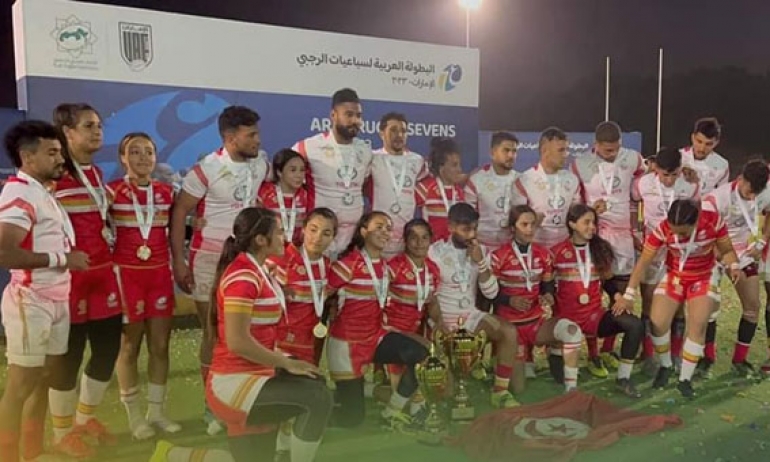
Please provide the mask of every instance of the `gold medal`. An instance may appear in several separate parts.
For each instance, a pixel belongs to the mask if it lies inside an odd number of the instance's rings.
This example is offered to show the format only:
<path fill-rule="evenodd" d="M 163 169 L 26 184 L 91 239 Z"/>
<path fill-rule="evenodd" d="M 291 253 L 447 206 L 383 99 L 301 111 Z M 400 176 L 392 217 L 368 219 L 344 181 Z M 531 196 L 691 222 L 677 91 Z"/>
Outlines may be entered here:
<path fill-rule="evenodd" d="M 585 305 L 589 303 L 590 299 L 588 294 L 586 293 L 584 293 L 579 296 L 579 303 L 583 305 Z"/>
<path fill-rule="evenodd" d="M 141 245 L 137 250 L 136 254 L 139 259 L 143 261 L 145 261 L 149 260 L 152 254 L 151 249 L 146 245 Z"/>
<path fill-rule="evenodd" d="M 313 335 L 317 338 L 322 338 L 326 337 L 328 331 L 327 327 L 323 323 L 319 321 L 314 327 L 313 330 Z"/>

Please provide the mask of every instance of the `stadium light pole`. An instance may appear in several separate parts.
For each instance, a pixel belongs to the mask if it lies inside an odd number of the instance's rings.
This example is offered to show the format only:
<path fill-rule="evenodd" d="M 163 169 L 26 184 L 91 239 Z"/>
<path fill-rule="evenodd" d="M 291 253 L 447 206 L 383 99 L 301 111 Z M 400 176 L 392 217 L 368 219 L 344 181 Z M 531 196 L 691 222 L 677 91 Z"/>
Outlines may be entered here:
<path fill-rule="evenodd" d="M 466 17 L 466 42 L 465 44 L 466 48 L 470 48 L 470 24 L 471 10 L 477 10 L 481 4 L 481 0 L 459 0 L 460 5 L 465 9 Z"/>

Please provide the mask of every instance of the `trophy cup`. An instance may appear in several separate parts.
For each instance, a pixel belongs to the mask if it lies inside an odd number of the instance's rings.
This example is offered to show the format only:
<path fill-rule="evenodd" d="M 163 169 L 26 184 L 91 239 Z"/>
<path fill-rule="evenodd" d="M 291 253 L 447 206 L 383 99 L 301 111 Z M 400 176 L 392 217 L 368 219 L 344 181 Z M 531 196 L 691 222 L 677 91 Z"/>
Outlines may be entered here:
<path fill-rule="evenodd" d="M 447 427 L 438 410 L 438 404 L 445 396 L 447 387 L 448 373 L 447 366 L 437 357 L 435 343 L 431 347 L 429 357 L 422 363 L 417 365 L 416 370 L 420 385 L 421 391 L 427 401 L 428 409 L 428 415 L 425 420 L 422 428 L 418 433 L 417 437 L 419 442 L 430 445 L 440 445 L 448 434 Z"/>
<path fill-rule="evenodd" d="M 463 319 L 458 322 L 458 329 L 447 338 L 449 352 L 449 356 L 456 379 L 455 406 L 451 412 L 452 420 L 472 420 L 475 416 L 475 409 L 471 403 L 467 388 L 466 381 L 472 371 L 474 366 L 481 356 L 485 341 L 483 336 L 471 334 L 468 330 L 463 327 Z"/>

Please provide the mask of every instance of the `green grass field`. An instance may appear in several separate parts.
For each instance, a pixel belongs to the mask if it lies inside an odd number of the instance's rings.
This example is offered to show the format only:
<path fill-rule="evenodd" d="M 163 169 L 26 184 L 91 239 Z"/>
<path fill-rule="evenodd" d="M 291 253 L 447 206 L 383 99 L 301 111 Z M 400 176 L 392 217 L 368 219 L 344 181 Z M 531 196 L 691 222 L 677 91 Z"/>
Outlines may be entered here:
<path fill-rule="evenodd" d="M 591 379 L 587 371 L 581 370 L 581 389 L 609 399 L 617 404 L 650 413 L 676 413 L 685 420 L 684 427 L 640 438 L 629 437 L 604 450 L 579 454 L 575 461 L 696 461 L 701 462 L 770 461 L 770 380 L 759 384 L 742 382 L 729 373 L 729 363 L 740 311 L 734 291 L 726 286 L 719 335 L 719 359 L 713 380 L 697 383 L 698 399 L 685 403 L 674 388 L 654 393 L 650 388 L 650 379 L 640 373 L 633 375 L 645 397 L 633 402 L 615 395 L 612 390 L 612 378 L 603 380 Z M 370 403 L 367 421 L 363 427 L 354 431 L 334 429 L 328 431 L 317 458 L 318 462 L 340 461 L 377 462 L 397 459 L 401 462 L 422 462 L 438 460 L 443 462 L 468 461 L 467 457 L 455 448 L 421 446 L 411 437 L 391 432 L 380 427 L 375 403 Z M 172 341 L 172 367 L 167 411 L 169 416 L 185 425 L 183 432 L 166 438 L 176 444 L 201 447 L 227 447 L 224 436 L 208 437 L 201 419 L 203 394 L 198 371 L 197 355 L 200 332 L 196 330 L 179 330 L 174 333 Z M 117 384 L 114 380 L 97 414 L 120 438 L 119 446 L 100 450 L 97 460 L 123 462 L 147 461 L 154 448 L 154 442 L 131 442 L 123 409 L 119 399 Z M 537 402 L 559 394 L 563 390 L 541 371 L 538 378 L 529 382 L 527 391 L 518 398 L 524 403 Z M 758 365 L 764 360 L 766 341 L 765 328 L 761 327 L 758 331 L 749 360 Z M 473 386 L 480 408 L 486 408 L 488 395 L 482 395 L 478 386 Z M 6 373 L 0 373 L 0 387 Z M 510 460 L 517 460 L 516 454 L 510 454 Z"/>

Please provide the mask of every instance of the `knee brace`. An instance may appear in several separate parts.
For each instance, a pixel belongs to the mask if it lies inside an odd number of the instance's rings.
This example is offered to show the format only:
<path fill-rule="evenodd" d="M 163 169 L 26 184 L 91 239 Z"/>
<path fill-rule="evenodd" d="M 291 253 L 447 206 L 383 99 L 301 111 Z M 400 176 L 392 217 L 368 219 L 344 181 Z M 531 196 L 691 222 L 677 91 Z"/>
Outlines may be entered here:
<path fill-rule="evenodd" d="M 561 342 L 566 343 L 580 343 L 582 340 L 582 332 L 579 326 L 573 322 L 566 319 L 559 319 L 556 324 L 554 330 L 554 337 Z"/>

